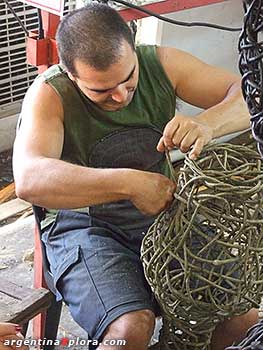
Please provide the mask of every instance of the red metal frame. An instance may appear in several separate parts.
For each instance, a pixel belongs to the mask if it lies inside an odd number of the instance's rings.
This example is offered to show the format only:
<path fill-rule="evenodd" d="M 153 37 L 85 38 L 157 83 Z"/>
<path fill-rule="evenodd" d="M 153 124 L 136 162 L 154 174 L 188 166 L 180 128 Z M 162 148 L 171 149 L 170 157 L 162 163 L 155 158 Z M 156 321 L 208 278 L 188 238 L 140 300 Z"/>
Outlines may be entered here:
<path fill-rule="evenodd" d="M 42 254 L 40 238 L 40 234 L 39 234 L 37 225 L 35 225 L 34 240 L 35 253 L 34 254 L 34 287 L 37 288 L 48 288 L 46 284 L 44 276 L 42 258 Z M 43 312 L 37 315 L 33 320 L 33 339 L 42 339 L 44 338 L 46 319 L 46 311 L 43 311 Z M 38 350 L 40 350 L 40 348 L 38 345 Z"/>
<path fill-rule="evenodd" d="M 36 33 L 31 33 L 30 37 L 27 40 L 27 62 L 32 65 L 37 66 L 40 73 L 49 67 L 50 65 L 58 63 L 58 58 L 55 39 L 55 35 L 60 19 L 60 17 L 46 11 L 41 10 L 43 22 L 44 35 L 44 39 L 38 39 Z M 192 8 L 223 2 L 227 0 L 166 0 L 142 6 L 147 9 L 159 14 L 170 13 Z M 127 21 L 146 17 L 150 16 L 136 9 L 124 9 L 120 11 L 121 16 Z"/>
<path fill-rule="evenodd" d="M 187 9 L 204 6 L 211 4 L 219 3 L 227 0 L 165 0 L 158 2 L 142 6 L 144 8 L 158 14 L 162 14 L 175 12 Z M 142 18 L 150 16 L 138 10 L 134 9 L 124 9 L 119 12 L 125 20 L 128 21 Z"/>
<path fill-rule="evenodd" d="M 50 66 L 54 64 L 58 63 L 58 57 L 55 38 L 56 31 L 61 17 L 58 16 L 43 10 L 41 10 L 43 26 L 44 34 L 44 39 L 38 39 L 37 35 L 39 34 L 32 31 L 27 39 L 27 46 L 26 50 L 27 54 L 27 63 L 38 67 L 39 74 L 45 70 Z"/>

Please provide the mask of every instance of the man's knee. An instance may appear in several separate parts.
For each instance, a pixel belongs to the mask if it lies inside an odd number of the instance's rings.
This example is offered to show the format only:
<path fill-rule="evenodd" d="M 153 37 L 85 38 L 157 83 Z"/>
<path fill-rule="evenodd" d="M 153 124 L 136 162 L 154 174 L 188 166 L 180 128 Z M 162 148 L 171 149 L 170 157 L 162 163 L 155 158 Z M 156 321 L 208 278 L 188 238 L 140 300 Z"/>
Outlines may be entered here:
<path fill-rule="evenodd" d="M 216 350 L 220 350 L 225 348 L 225 347 L 229 346 L 234 342 L 238 342 L 243 339 L 246 335 L 248 329 L 258 322 L 258 309 L 252 309 L 245 314 L 238 316 L 232 318 L 225 321 L 218 325 L 213 335 L 212 342 L 212 349 Z"/>
<path fill-rule="evenodd" d="M 116 339 L 125 340 L 125 346 L 120 347 L 116 346 L 116 349 L 134 349 L 142 350 L 147 349 L 148 345 L 153 333 L 155 325 L 155 315 L 151 310 L 147 309 L 142 310 L 129 312 L 121 316 L 111 323 L 106 330 L 103 337 L 103 340 L 110 339 Z M 112 349 L 115 349 L 113 346 Z"/>
<path fill-rule="evenodd" d="M 251 309 L 250 311 L 245 314 L 238 316 L 236 316 L 231 319 L 224 322 L 222 326 L 224 329 L 224 331 L 237 337 L 238 338 L 237 340 L 244 338 L 248 329 L 258 322 L 258 310 L 256 309 Z"/>

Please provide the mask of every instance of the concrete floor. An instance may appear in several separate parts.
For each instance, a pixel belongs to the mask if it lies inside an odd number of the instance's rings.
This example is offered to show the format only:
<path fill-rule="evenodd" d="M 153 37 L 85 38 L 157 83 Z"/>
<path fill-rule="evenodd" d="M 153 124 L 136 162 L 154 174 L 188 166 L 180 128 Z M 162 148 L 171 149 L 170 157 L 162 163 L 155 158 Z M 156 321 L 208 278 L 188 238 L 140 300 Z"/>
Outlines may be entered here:
<path fill-rule="evenodd" d="M 19 220 L 13 223 L 0 227 L 0 280 L 1 282 L 1 277 L 10 279 L 11 275 L 13 282 L 23 286 L 33 286 L 33 269 L 32 254 L 34 247 L 34 218 L 32 215 L 24 219 Z M 63 305 L 62 315 L 59 326 L 58 339 L 64 337 L 86 339 L 88 338 L 87 333 L 74 322 L 69 313 L 67 306 Z M 157 342 L 160 325 L 160 321 L 157 325 L 155 333 L 153 338 L 153 342 Z M 31 337 L 32 333 L 32 322 L 30 322 L 29 330 L 27 336 L 27 337 Z M 65 347 L 57 347 L 57 349 L 65 349 Z M 74 347 L 74 349 L 79 349 L 79 347 Z"/>
<path fill-rule="evenodd" d="M 34 248 L 34 220 L 33 216 L 29 216 L 29 217 L 8 225 L 6 225 L 0 228 L 0 280 L 1 282 L 1 277 L 10 279 L 12 275 L 12 281 L 23 286 L 33 286 L 33 273 L 32 252 Z M 87 339 L 87 333 L 74 322 L 69 313 L 67 306 L 63 305 L 62 315 L 59 328 L 58 338 L 64 337 L 75 338 L 79 337 L 80 338 Z M 32 324 L 29 326 L 28 337 L 32 336 Z"/>

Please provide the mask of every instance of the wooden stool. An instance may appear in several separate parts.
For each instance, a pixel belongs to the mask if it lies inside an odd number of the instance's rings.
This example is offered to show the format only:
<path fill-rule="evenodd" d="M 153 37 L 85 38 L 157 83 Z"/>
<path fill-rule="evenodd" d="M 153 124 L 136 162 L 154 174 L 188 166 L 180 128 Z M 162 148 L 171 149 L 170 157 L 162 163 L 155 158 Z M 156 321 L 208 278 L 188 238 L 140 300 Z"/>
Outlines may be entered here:
<path fill-rule="evenodd" d="M 44 288 L 35 289 L 22 286 L 9 281 L 1 277 L 0 284 L 0 318 L 1 322 L 8 322 L 20 324 L 23 328 L 23 333 L 25 336 L 27 329 L 29 320 L 33 319 L 37 315 L 48 309 L 50 306 L 52 301 L 53 295 L 50 291 Z"/>

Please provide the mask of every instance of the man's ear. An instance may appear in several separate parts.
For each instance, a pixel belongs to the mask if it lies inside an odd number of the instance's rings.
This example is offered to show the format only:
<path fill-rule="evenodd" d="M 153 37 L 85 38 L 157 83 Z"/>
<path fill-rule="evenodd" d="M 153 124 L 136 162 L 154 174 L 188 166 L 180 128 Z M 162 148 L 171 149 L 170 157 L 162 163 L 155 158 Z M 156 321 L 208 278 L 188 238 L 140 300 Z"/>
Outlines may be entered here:
<path fill-rule="evenodd" d="M 70 80 L 75 81 L 76 81 L 76 78 L 71 74 L 73 73 L 67 72 L 67 74 Z"/>

